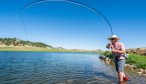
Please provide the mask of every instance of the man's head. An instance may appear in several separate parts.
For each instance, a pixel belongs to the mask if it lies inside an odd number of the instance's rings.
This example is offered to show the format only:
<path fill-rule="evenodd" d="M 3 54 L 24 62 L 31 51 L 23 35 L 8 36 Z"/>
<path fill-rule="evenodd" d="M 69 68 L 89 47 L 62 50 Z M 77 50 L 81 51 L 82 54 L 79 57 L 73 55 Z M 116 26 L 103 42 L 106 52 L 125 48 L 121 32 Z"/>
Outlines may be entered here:
<path fill-rule="evenodd" d="M 115 35 L 113 35 L 107 39 L 109 40 L 113 43 L 118 41 L 119 40 L 121 39 Z"/>

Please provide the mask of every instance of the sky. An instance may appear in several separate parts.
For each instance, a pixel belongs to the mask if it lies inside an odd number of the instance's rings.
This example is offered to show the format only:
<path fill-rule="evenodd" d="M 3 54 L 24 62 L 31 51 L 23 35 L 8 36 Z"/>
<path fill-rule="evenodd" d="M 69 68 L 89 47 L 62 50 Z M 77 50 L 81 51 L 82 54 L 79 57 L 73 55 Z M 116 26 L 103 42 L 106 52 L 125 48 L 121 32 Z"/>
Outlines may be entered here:
<path fill-rule="evenodd" d="M 22 12 L 21 10 L 27 5 L 38 0 L 0 0 L 0 37 L 2 38 L 9 37 L 13 38 L 14 37 L 26 40 L 38 42 L 42 42 L 51 45 L 55 47 L 63 47 L 69 49 L 85 49 L 92 50 L 99 49 L 106 50 L 105 45 L 110 42 L 106 39 L 111 36 L 110 28 L 104 18 L 102 17 L 97 13 L 85 7 L 75 4 L 67 2 L 49 2 L 45 2 L 32 5 L 27 8 Z M 145 37 L 146 33 L 146 1 L 144 0 L 73 0 L 90 6 L 101 12 L 109 21 L 113 29 L 114 33 L 115 34 L 121 38 L 121 42 L 125 43 L 126 48 L 131 48 L 146 47 L 146 41 Z M 20 11 L 23 17 L 23 22 L 20 15 Z M 24 21 L 24 26 L 23 24 Z"/>

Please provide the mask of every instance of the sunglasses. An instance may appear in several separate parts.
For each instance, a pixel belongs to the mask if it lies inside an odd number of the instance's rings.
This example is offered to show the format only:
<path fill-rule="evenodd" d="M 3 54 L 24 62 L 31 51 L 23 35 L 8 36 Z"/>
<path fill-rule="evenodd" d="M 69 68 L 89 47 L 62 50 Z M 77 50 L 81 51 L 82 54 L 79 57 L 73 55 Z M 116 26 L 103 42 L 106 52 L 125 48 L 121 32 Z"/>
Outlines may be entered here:
<path fill-rule="evenodd" d="M 112 40 L 116 39 L 114 38 L 110 39 Z"/>

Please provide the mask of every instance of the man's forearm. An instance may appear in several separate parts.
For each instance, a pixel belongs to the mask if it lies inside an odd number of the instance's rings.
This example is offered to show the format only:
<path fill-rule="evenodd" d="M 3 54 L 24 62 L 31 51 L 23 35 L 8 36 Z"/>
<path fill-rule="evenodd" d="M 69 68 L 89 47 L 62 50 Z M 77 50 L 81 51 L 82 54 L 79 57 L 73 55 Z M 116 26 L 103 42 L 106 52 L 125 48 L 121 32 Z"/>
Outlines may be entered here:
<path fill-rule="evenodd" d="M 127 51 L 119 51 L 118 49 L 117 53 L 123 54 Z"/>

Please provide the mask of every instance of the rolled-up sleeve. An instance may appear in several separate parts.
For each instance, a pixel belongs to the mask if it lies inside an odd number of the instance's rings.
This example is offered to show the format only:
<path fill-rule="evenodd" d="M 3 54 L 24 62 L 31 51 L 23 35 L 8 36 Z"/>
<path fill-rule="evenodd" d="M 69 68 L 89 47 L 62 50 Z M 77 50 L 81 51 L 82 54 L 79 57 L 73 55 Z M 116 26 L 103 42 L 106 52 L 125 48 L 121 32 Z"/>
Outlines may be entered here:
<path fill-rule="evenodd" d="M 121 48 L 122 51 L 126 51 L 125 46 L 122 42 L 121 44 L 120 42 Z"/>

